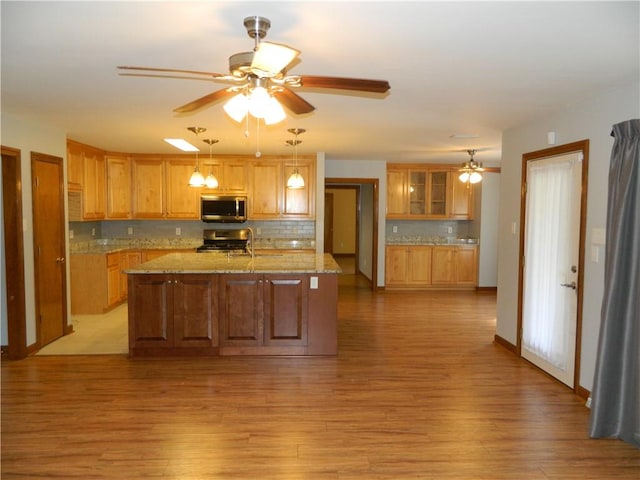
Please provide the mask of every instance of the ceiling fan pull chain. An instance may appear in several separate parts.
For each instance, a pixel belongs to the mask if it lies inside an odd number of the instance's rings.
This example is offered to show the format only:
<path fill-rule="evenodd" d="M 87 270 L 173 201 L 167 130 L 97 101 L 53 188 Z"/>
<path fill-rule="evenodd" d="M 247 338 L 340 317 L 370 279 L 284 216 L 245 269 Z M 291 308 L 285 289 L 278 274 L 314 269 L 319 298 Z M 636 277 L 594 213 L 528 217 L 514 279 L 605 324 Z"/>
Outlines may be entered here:
<path fill-rule="evenodd" d="M 255 155 L 257 158 L 261 157 L 260 144 L 260 119 L 256 117 L 256 151 Z"/>

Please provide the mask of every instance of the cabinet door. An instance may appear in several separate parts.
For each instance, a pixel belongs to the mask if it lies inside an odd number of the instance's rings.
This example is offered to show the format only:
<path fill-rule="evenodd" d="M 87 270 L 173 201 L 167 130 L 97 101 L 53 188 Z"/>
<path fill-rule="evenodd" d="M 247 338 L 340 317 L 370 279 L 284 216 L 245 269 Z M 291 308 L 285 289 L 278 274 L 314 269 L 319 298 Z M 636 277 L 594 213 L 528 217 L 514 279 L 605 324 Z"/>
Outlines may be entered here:
<path fill-rule="evenodd" d="M 428 216 L 432 218 L 445 218 L 448 216 L 449 188 L 450 178 L 448 170 L 435 170 L 429 172 L 429 191 Z"/>
<path fill-rule="evenodd" d="M 454 283 L 454 265 L 455 247 L 449 247 L 437 246 L 432 248 L 432 268 L 431 281 L 433 285 L 449 285 Z"/>
<path fill-rule="evenodd" d="M 280 218 L 281 204 L 282 180 L 282 163 L 279 161 L 257 161 L 252 163 L 250 168 L 251 172 L 251 194 L 249 200 L 249 217 L 252 219 L 275 219 Z"/>
<path fill-rule="evenodd" d="M 84 158 L 83 151 L 81 146 L 71 142 L 67 142 L 67 181 L 69 190 L 82 190 L 84 179 Z"/>
<path fill-rule="evenodd" d="M 407 267 L 408 263 L 408 248 L 405 246 L 387 246 L 385 250 L 385 283 L 390 286 L 399 285 L 405 285 L 407 281 L 408 275 Z"/>
<path fill-rule="evenodd" d="M 189 179 L 194 169 L 195 160 L 181 159 L 168 159 L 166 162 L 166 218 L 195 219 L 199 218 L 199 208 L 198 201 L 200 189 L 188 186 Z M 208 175 L 205 171 L 204 175 Z"/>
<path fill-rule="evenodd" d="M 408 170 L 404 169 L 400 170 L 390 169 L 387 172 L 387 217 L 402 217 L 408 215 Z"/>
<path fill-rule="evenodd" d="M 129 275 L 129 299 L 128 306 L 129 328 L 129 349 L 139 347 L 172 347 L 173 331 L 173 281 L 171 275 L 162 275 L 150 274 L 148 275 Z"/>
<path fill-rule="evenodd" d="M 101 152 L 89 150 L 85 150 L 84 155 L 84 163 L 83 208 L 83 218 L 88 219 L 100 219 L 105 218 L 106 190 L 106 169 L 104 156 Z"/>
<path fill-rule="evenodd" d="M 457 247 L 455 261 L 455 280 L 456 284 L 473 286 L 477 285 L 477 247 L 473 246 L 474 247 Z"/>
<path fill-rule="evenodd" d="M 217 298 L 217 276 L 209 274 L 191 274 L 187 275 L 175 275 L 173 284 L 174 292 L 173 297 L 174 347 L 210 347 L 218 345 Z"/>
<path fill-rule="evenodd" d="M 128 275 L 122 272 L 135 267 L 141 263 L 141 252 L 136 250 L 137 251 L 126 251 L 120 253 L 120 285 L 121 295 L 124 300 L 128 297 Z"/>
<path fill-rule="evenodd" d="M 120 302 L 122 298 L 120 271 L 120 253 L 112 253 L 107 255 L 107 306 L 110 307 Z"/>
<path fill-rule="evenodd" d="M 427 183 L 428 175 L 426 171 L 422 170 L 409 170 L 409 187 L 408 191 L 409 201 L 409 214 L 412 216 L 424 216 L 427 212 Z"/>
<path fill-rule="evenodd" d="M 164 166 L 162 159 L 147 159 L 135 158 L 132 165 L 133 173 L 132 177 L 133 185 L 132 192 L 133 208 L 132 214 L 133 218 L 162 218 L 164 214 L 165 189 L 164 188 L 165 183 Z"/>
<path fill-rule="evenodd" d="M 106 157 L 107 179 L 107 207 L 106 218 L 113 219 L 125 219 L 131 217 L 131 168 L 129 158 L 122 156 L 114 156 L 110 155 Z"/>
<path fill-rule="evenodd" d="M 284 169 L 284 202 L 282 214 L 286 217 L 291 218 L 314 218 L 315 210 L 314 206 L 315 194 L 314 195 L 315 175 L 312 173 L 316 170 L 312 164 L 298 162 L 298 165 L 289 164 L 285 164 Z M 286 187 L 286 181 L 296 168 L 305 181 L 305 187 L 298 189 L 290 189 Z"/>
<path fill-rule="evenodd" d="M 262 289 L 262 275 L 242 274 L 240 275 L 221 275 L 219 283 L 219 314 L 220 332 L 219 345 L 224 346 L 259 346 L 263 344 L 263 312 Z"/>
<path fill-rule="evenodd" d="M 407 284 L 415 286 L 429 286 L 431 283 L 431 272 L 432 246 L 410 246 L 408 250 L 407 279 Z"/>
<path fill-rule="evenodd" d="M 452 182 L 451 191 L 452 191 L 449 217 L 457 219 L 473 219 L 473 194 L 474 190 L 473 185 L 467 182 L 461 182 L 458 178 L 457 171 L 451 171 Z"/>
<path fill-rule="evenodd" d="M 247 163 L 245 159 L 233 160 L 229 160 L 225 159 L 222 165 L 222 172 L 223 188 L 226 193 L 235 194 L 241 194 L 246 193 L 248 189 L 247 183 Z"/>
<path fill-rule="evenodd" d="M 264 344 L 274 346 L 296 346 L 307 345 L 308 307 L 309 276 L 305 275 L 266 275 L 264 279 L 263 301 L 264 305 Z"/>

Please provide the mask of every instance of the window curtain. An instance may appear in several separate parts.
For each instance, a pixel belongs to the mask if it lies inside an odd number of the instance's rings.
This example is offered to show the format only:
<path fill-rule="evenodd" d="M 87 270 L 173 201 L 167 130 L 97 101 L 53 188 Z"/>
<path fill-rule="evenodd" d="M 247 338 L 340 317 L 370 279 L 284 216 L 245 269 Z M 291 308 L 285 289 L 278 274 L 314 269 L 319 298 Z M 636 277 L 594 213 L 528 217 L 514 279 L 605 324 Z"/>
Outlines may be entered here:
<path fill-rule="evenodd" d="M 567 366 L 568 338 L 567 322 L 561 321 L 567 316 L 563 313 L 569 307 L 567 303 L 567 290 L 558 286 L 562 283 L 568 282 L 567 278 L 557 278 L 562 265 L 571 265 L 571 244 L 563 225 L 567 220 L 563 211 L 557 205 L 572 205 L 572 168 L 575 155 L 566 156 L 529 162 L 527 178 L 527 206 L 525 259 L 536 259 L 526 263 L 525 271 L 524 316 L 527 320 L 523 326 L 523 344 L 525 348 L 561 370 L 565 371 Z M 575 295 L 573 291 L 568 290 L 568 295 Z M 546 299 L 541 303 L 540 298 Z"/>
<path fill-rule="evenodd" d="M 601 323 L 592 399 L 590 434 L 593 438 L 614 437 L 640 447 L 640 211 L 640 119 L 634 119 L 614 125 L 611 135 L 615 138 L 610 161 L 606 233 L 604 293 L 601 312 Z"/>

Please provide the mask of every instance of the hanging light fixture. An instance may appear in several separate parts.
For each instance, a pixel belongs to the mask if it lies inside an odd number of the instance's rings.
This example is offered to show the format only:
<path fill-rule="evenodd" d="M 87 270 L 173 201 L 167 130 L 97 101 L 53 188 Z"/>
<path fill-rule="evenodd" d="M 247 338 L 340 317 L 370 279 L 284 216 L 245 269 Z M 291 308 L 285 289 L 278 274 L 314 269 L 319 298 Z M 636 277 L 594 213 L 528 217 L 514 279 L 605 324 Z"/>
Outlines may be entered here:
<path fill-rule="evenodd" d="M 287 188 L 292 189 L 299 189 L 304 188 L 305 184 L 304 179 L 299 172 L 297 164 L 297 159 L 298 155 L 297 151 L 297 147 L 302 141 L 297 139 L 298 135 L 303 133 L 307 130 L 298 128 L 292 128 L 287 130 L 295 136 L 293 140 L 287 140 L 287 144 L 294 147 L 294 171 L 289 177 L 287 181 Z"/>
<path fill-rule="evenodd" d="M 204 180 L 204 184 L 207 188 L 212 189 L 218 188 L 219 184 L 218 180 L 213 174 L 212 149 L 213 145 L 220 141 L 216 139 L 204 139 L 203 141 L 209 145 L 209 155 L 210 167 L 208 176 Z"/>
<path fill-rule="evenodd" d="M 189 182 L 189 186 L 196 187 L 203 187 L 205 184 L 205 179 L 200 171 L 199 166 L 198 152 L 196 152 L 196 162 L 194 170 L 190 178 Z M 206 128 L 200 127 L 188 127 L 188 129 L 196 135 L 206 131 Z"/>
<path fill-rule="evenodd" d="M 249 114 L 256 118 L 264 120 L 266 125 L 270 125 L 278 123 L 285 119 L 286 115 L 282 106 L 269 90 L 268 85 L 269 79 L 257 77 L 253 75 L 249 77 L 250 83 L 244 90 L 227 101 L 223 108 L 228 115 L 235 121 L 239 123 Z"/>
<path fill-rule="evenodd" d="M 466 150 L 470 156 L 470 160 L 464 163 L 459 171 L 461 172 L 459 176 L 459 180 L 465 183 L 472 184 L 478 183 L 482 180 L 482 176 L 480 172 L 484 170 L 481 163 L 476 162 L 473 157 L 477 150 Z"/>

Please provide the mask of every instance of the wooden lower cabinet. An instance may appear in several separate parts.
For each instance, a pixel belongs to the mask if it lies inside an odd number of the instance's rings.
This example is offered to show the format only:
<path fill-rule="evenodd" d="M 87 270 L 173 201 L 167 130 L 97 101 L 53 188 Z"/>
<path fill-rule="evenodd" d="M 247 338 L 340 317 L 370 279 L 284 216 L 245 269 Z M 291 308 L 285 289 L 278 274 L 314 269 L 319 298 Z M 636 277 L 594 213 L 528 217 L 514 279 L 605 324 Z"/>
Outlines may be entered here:
<path fill-rule="evenodd" d="M 196 354 L 207 355 L 335 355 L 337 351 L 337 274 L 282 274 L 232 273 L 208 274 L 129 274 L 129 348 L 131 356 Z"/>
<path fill-rule="evenodd" d="M 401 288 L 405 289 L 414 288 L 465 288 L 477 286 L 477 245 L 436 245 L 432 246 L 422 245 L 388 245 L 385 250 L 386 255 L 385 266 L 385 284 L 388 289 Z"/>
<path fill-rule="evenodd" d="M 71 254 L 70 269 L 71 307 L 71 314 L 103 314 L 126 300 L 126 292 L 122 284 L 121 251 L 107 254 Z"/>
<path fill-rule="evenodd" d="M 148 353 L 157 353 L 169 348 L 196 348 L 201 353 L 218 344 L 217 292 L 217 276 L 202 274 L 178 275 L 147 275 L 129 276 L 129 293 L 128 314 L 136 321 L 129 321 L 129 350 L 134 354 L 139 350 L 144 350 Z"/>

